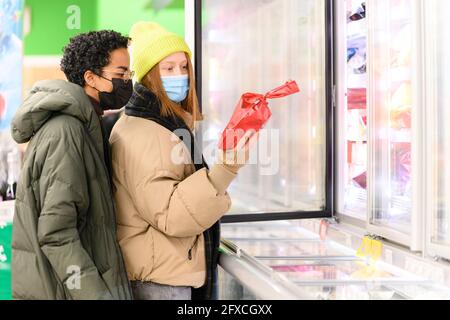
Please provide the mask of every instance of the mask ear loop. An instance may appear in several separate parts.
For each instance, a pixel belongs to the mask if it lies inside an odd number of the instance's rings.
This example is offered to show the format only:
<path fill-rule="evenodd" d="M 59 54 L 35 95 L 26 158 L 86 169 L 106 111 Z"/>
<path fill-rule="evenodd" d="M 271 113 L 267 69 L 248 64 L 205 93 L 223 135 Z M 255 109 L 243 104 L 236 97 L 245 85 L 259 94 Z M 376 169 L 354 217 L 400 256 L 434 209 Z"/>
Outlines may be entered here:
<path fill-rule="evenodd" d="M 99 75 L 101 74 L 93 73 L 96 75 L 112 83 L 113 84 L 114 84 L 112 80 L 109 79 L 104 77 L 105 76 Z M 125 83 L 126 85 L 130 80 L 131 82 L 131 79 L 125 80 L 127 79 L 122 79 Z M 94 87 L 92 87 L 96 90 L 101 93 L 103 91 L 98 90 L 98 89 Z"/>
<path fill-rule="evenodd" d="M 95 76 L 96 74 L 97 76 L 102 78 L 106 80 L 111 82 L 112 84 L 112 80 L 106 78 L 101 75 L 94 72 Z M 94 88 L 96 91 L 101 92 L 103 92 L 99 90 L 95 87 L 91 87 Z"/>

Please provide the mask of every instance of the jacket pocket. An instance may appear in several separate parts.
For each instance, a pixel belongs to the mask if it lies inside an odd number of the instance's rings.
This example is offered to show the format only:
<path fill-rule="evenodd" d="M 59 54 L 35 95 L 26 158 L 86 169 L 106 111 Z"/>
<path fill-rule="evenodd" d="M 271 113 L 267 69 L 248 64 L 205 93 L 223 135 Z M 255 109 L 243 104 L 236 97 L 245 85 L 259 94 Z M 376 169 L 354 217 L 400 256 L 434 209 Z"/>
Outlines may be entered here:
<path fill-rule="evenodd" d="M 179 238 L 181 237 L 170 237 L 161 232 L 152 228 L 151 234 L 152 233 L 154 253 L 154 264 L 155 268 L 159 268 L 162 266 L 167 266 L 167 262 L 176 263 L 180 263 L 189 262 L 193 260 L 197 254 L 198 247 L 201 235 Z"/>
<path fill-rule="evenodd" d="M 190 247 L 188 251 L 188 260 L 192 260 L 192 252 L 197 244 L 200 237 L 200 235 L 197 235 L 195 238 L 194 242 Z"/>

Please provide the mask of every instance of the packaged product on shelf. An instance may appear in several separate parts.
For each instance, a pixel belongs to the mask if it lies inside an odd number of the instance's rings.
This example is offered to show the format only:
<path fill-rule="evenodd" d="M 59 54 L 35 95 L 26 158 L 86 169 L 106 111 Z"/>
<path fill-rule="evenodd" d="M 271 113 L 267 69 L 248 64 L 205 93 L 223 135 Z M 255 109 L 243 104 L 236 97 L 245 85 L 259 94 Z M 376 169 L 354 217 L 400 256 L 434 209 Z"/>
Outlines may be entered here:
<path fill-rule="evenodd" d="M 354 21 L 356 21 L 364 19 L 366 16 L 366 5 L 364 1 L 359 8 L 357 8 L 356 12 L 350 12 L 348 19 L 349 22 Z"/>
<path fill-rule="evenodd" d="M 358 51 L 358 48 L 348 48 L 347 51 L 347 62 L 355 56 Z"/>
<path fill-rule="evenodd" d="M 365 172 L 363 173 L 352 179 L 352 180 L 356 185 L 358 187 L 362 189 L 367 189 L 367 172 Z"/>
<path fill-rule="evenodd" d="M 367 71 L 367 62 L 366 53 L 360 50 L 358 50 L 356 54 L 348 61 L 348 65 L 350 73 L 359 74 L 365 74 Z"/>
<path fill-rule="evenodd" d="M 349 87 L 347 96 L 348 102 L 348 108 L 349 110 L 356 109 L 366 109 L 367 107 L 367 89 L 365 88 L 350 88 Z"/>

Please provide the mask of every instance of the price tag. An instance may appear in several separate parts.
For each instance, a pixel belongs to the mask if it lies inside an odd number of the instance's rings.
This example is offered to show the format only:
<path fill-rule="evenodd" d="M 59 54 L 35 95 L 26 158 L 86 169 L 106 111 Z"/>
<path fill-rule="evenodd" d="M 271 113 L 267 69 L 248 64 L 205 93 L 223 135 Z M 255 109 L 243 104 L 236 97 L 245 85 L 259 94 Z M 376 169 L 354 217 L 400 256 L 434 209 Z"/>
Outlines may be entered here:
<path fill-rule="evenodd" d="M 368 263 L 373 264 L 375 264 L 381 258 L 383 249 L 383 245 L 381 241 L 373 238 L 369 236 L 365 236 L 363 239 L 361 244 L 357 251 L 356 256 L 360 258 L 365 259 Z"/>
<path fill-rule="evenodd" d="M 357 251 L 356 256 L 365 259 L 369 257 L 370 257 L 371 251 L 371 239 L 369 236 L 365 236 L 362 241 Z"/>
<path fill-rule="evenodd" d="M 371 244 L 371 257 L 372 263 L 374 263 L 378 262 L 382 255 L 382 253 L 383 245 L 381 241 L 376 239 L 372 239 Z"/>

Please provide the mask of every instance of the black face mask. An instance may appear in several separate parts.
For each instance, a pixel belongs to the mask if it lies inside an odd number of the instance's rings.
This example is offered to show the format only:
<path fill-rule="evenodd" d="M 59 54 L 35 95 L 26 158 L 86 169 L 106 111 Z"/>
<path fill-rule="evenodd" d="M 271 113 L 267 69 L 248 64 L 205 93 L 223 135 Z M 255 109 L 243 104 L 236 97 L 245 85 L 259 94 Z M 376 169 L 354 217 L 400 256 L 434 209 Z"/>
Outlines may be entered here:
<path fill-rule="evenodd" d="M 100 107 L 104 110 L 115 110 L 120 109 L 126 105 L 130 99 L 132 95 L 133 89 L 133 85 L 131 80 L 126 81 L 123 79 L 118 78 L 114 78 L 110 80 L 101 76 L 104 79 L 109 81 L 113 83 L 113 88 L 112 92 L 104 92 L 97 89 L 95 90 L 99 91 Z"/>

